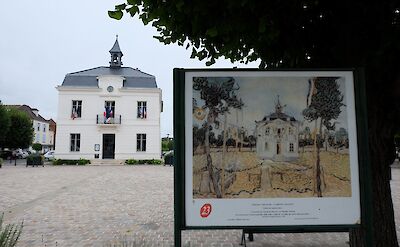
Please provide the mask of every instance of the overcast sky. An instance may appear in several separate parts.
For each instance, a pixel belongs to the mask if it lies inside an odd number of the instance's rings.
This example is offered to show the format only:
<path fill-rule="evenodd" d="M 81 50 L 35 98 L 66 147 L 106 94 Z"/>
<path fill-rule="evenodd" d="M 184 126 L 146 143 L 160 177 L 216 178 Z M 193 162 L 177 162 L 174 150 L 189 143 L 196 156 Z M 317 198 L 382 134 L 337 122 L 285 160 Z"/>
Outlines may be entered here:
<path fill-rule="evenodd" d="M 98 1 L 92 0 L 79 1 L 75 0 L 65 1 L 53 1 L 47 0 L 35 1 L 21 0 L 19 1 L 3 1 L 0 5 L 0 97 L 3 104 L 25 104 L 38 109 L 40 114 L 47 119 L 51 118 L 57 119 L 58 92 L 55 87 L 61 84 L 66 74 L 99 66 L 107 66 L 110 58 L 109 51 L 114 43 L 116 34 L 119 34 L 119 42 L 121 49 L 124 54 L 123 59 L 124 66 L 132 67 L 156 76 L 157 84 L 163 90 L 164 111 L 161 115 L 161 135 L 173 134 L 172 109 L 172 71 L 174 67 L 187 68 L 205 68 L 205 61 L 201 62 L 190 58 L 190 51 L 176 45 L 163 45 L 152 37 L 157 34 L 153 27 L 143 25 L 141 21 L 136 18 L 130 18 L 128 14 L 119 22 L 108 17 L 107 11 L 114 9 L 114 5 L 123 2 L 123 0 Z M 258 63 L 246 65 L 233 64 L 226 60 L 220 60 L 211 68 L 257 67 Z"/>
<path fill-rule="evenodd" d="M 309 90 L 309 86 L 308 82 L 311 77 L 298 77 L 234 77 L 235 81 L 240 88 L 236 93 L 238 98 L 241 98 L 244 104 L 242 110 L 231 109 L 227 117 L 229 125 L 233 126 L 242 127 L 250 134 L 253 134 L 256 126 L 255 121 L 260 121 L 266 116 L 276 111 L 275 107 L 279 96 L 279 100 L 285 114 L 295 118 L 299 122 L 301 132 L 307 126 L 314 130 L 315 122 L 310 123 L 304 119 L 302 112 L 307 106 L 307 95 Z M 340 114 L 337 119 L 330 121 L 336 124 L 336 130 L 342 127 L 348 129 L 346 106 L 342 106 Z M 340 90 L 344 98 L 342 103 L 346 105 L 346 98 L 345 83 L 344 79 L 337 80 Z M 193 90 L 193 96 L 196 100 L 198 108 L 205 104 L 204 100 L 201 100 L 199 91 Z M 201 122 L 194 117 L 194 125 L 201 126 L 206 119 L 205 117 Z M 223 77 L 217 81 L 221 83 L 225 82 L 227 77 Z M 223 121 L 224 117 L 220 116 L 219 121 Z M 215 82 L 215 78 L 209 80 Z"/>

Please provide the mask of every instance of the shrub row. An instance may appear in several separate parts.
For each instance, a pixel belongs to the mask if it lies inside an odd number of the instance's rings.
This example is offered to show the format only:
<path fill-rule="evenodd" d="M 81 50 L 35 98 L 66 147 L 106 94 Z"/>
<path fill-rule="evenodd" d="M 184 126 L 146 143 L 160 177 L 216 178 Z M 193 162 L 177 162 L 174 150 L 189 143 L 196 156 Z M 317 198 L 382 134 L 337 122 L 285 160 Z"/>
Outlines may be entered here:
<path fill-rule="evenodd" d="M 162 161 L 161 160 L 153 159 L 137 160 L 133 159 L 129 159 L 125 161 L 125 164 L 130 165 L 143 164 L 158 165 L 162 164 Z"/>
<path fill-rule="evenodd" d="M 28 156 L 26 160 L 26 166 L 39 166 L 39 165 L 43 166 L 44 164 L 44 157 L 42 155 L 36 154 L 32 154 Z"/>
<path fill-rule="evenodd" d="M 90 164 L 90 160 L 84 159 L 75 160 L 61 159 L 55 159 L 57 160 L 53 160 L 53 165 L 83 165 Z"/>

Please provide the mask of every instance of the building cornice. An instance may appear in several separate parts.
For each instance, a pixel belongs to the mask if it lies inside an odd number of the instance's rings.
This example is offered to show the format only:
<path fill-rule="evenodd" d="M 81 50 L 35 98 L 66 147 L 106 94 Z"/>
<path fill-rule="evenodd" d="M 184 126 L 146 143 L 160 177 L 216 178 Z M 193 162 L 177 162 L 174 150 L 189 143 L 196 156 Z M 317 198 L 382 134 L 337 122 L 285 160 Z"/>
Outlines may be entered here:
<path fill-rule="evenodd" d="M 81 87 L 65 86 L 58 86 L 55 88 L 59 91 L 78 91 L 95 92 L 99 92 L 103 90 L 97 87 Z"/>
<path fill-rule="evenodd" d="M 159 88 L 119 88 L 118 90 L 121 92 L 128 92 L 133 93 L 131 92 L 144 93 L 161 93 L 161 89 Z"/>

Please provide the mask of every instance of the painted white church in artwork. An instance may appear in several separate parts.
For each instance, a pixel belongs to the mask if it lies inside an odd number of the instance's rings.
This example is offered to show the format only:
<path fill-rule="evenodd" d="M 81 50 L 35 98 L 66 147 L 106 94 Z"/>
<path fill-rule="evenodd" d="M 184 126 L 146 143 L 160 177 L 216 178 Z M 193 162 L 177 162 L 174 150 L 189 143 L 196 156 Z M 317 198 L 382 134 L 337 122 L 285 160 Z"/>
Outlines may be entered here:
<path fill-rule="evenodd" d="M 257 157 L 261 159 L 269 159 L 275 161 L 290 161 L 298 158 L 298 140 L 299 122 L 293 117 L 288 115 L 283 112 L 283 106 L 280 104 L 279 97 L 275 105 L 275 112 L 272 113 L 266 116 L 260 121 L 256 121 L 256 133 L 257 137 L 256 148 Z"/>
<path fill-rule="evenodd" d="M 120 160 L 131 159 L 160 159 L 161 150 L 160 125 L 160 114 L 162 110 L 162 94 L 161 89 L 157 87 L 156 78 L 137 69 L 122 66 L 122 53 L 117 39 L 110 51 L 111 57 L 110 66 L 102 66 L 67 74 L 62 84 L 56 88 L 59 94 L 57 126 L 57 131 L 55 155 L 57 159 L 77 159 L 81 158 L 93 160 L 110 159 Z"/>

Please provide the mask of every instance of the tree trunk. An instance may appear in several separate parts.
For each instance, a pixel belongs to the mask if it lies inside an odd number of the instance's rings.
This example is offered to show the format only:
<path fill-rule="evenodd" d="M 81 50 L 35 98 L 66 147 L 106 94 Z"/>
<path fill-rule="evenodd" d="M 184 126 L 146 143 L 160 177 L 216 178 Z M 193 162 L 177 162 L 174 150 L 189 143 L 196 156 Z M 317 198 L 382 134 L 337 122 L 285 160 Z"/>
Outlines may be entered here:
<path fill-rule="evenodd" d="M 226 152 L 225 145 L 226 147 L 227 125 L 227 116 L 228 112 L 225 112 L 224 115 L 223 138 L 223 142 L 222 157 L 221 168 L 222 166 L 221 179 L 221 191 L 222 197 L 225 196 L 225 166 Z"/>
<path fill-rule="evenodd" d="M 373 240 L 374 241 L 373 246 L 381 247 L 394 246 L 398 246 L 398 243 L 394 218 L 394 210 L 391 196 L 390 179 L 390 165 L 394 160 L 393 130 L 388 124 L 382 114 L 378 114 L 378 110 L 374 112 L 369 111 L 369 143 L 372 185 L 372 213 L 374 229 Z M 350 246 L 355 247 L 363 246 L 363 237 L 366 233 L 361 229 L 357 229 L 350 232 Z"/>
<path fill-rule="evenodd" d="M 399 113 L 400 105 L 399 99 L 400 95 L 400 75 L 398 65 L 385 61 L 385 66 L 366 68 L 368 123 L 368 128 L 369 156 L 371 171 L 371 181 L 365 181 L 371 183 L 372 191 L 372 200 L 373 236 L 373 246 L 386 247 L 398 246 L 394 216 L 394 212 L 391 194 L 390 181 L 390 166 L 393 162 L 395 157 L 395 151 L 393 138 L 395 133 L 400 131 L 400 117 Z M 363 237 L 367 233 L 361 228 L 350 232 L 350 245 L 353 247 L 363 246 Z M 376 64 L 382 64 L 378 60 Z M 390 65 L 393 68 L 389 69 Z"/>
<path fill-rule="evenodd" d="M 316 156 L 316 160 L 315 175 L 316 189 L 316 193 L 318 197 L 322 197 L 321 184 L 321 173 L 320 154 L 320 147 L 318 141 L 318 139 L 321 138 L 322 132 L 322 119 L 321 119 L 319 131 L 319 138 L 316 134 L 316 141 L 315 139 L 316 145 L 316 150 L 317 148 Z"/>
<path fill-rule="evenodd" d="M 214 191 L 216 194 L 217 198 L 221 198 L 221 193 L 219 187 L 213 168 L 211 155 L 209 141 L 209 132 L 211 118 L 209 116 L 208 118 L 205 127 L 205 147 L 207 159 L 207 170 L 209 171 L 209 175 L 212 182 Z"/>

